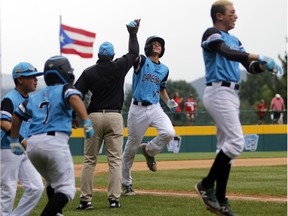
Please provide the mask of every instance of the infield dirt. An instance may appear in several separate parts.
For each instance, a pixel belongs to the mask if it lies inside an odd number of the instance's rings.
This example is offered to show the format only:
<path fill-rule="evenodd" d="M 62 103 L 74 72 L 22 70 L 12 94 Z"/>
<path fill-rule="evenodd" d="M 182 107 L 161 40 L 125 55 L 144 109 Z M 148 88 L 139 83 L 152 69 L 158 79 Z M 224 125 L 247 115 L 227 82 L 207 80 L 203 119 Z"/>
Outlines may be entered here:
<path fill-rule="evenodd" d="M 157 164 L 158 170 L 170 170 L 177 169 L 182 168 L 180 169 L 201 168 L 208 168 L 212 165 L 213 161 L 214 160 L 184 160 L 182 161 L 157 161 Z M 287 165 L 287 158 L 255 158 L 251 159 L 237 159 L 234 161 L 232 166 L 262 166 L 283 165 Z M 132 169 L 132 171 L 137 171 L 148 170 L 146 163 L 147 162 L 134 162 Z M 100 163 L 96 165 L 96 167 L 94 173 L 96 175 L 99 173 L 107 172 L 108 170 L 108 164 L 106 163 Z M 82 164 L 76 164 L 74 165 L 75 171 L 75 176 L 80 178 L 82 169 Z"/>

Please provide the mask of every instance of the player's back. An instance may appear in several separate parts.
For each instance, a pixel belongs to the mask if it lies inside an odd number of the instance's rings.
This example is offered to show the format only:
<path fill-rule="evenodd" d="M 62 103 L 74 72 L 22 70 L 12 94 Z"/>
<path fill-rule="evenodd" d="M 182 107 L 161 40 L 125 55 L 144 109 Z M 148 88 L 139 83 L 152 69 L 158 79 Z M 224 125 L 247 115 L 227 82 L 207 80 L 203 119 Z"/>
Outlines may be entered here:
<path fill-rule="evenodd" d="M 25 114 L 30 116 L 31 119 L 32 117 L 29 133 L 31 135 L 39 134 L 52 131 L 59 132 L 64 132 L 71 136 L 72 120 L 72 110 L 69 104 L 69 98 L 72 94 L 76 94 L 81 95 L 81 93 L 70 85 L 56 85 L 54 86 L 49 86 L 43 89 L 32 95 L 25 105 L 24 103 L 25 110 Z"/>

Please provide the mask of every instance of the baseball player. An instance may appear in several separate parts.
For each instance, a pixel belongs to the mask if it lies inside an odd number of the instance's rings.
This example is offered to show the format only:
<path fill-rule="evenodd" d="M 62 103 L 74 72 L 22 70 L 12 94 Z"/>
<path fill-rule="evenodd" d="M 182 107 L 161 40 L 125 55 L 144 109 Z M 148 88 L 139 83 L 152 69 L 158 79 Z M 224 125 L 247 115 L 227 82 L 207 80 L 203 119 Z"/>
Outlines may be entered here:
<path fill-rule="evenodd" d="M 155 36 L 151 36 L 146 40 L 145 47 L 145 55 L 140 55 L 136 60 L 134 67 L 132 90 L 133 93 L 130 108 L 128 114 L 128 139 L 125 146 L 122 164 L 122 183 L 125 195 L 134 195 L 135 193 L 132 188 L 132 184 L 131 169 L 135 155 L 139 147 L 146 159 L 147 165 L 151 171 L 155 172 L 157 169 L 157 165 L 154 156 L 162 151 L 164 148 L 175 135 L 175 132 L 172 124 L 168 116 L 164 112 L 160 104 L 160 97 L 167 105 L 174 112 L 178 105 L 174 100 L 170 100 L 166 90 L 166 86 L 169 72 L 169 68 L 158 60 L 163 56 L 165 49 L 165 43 L 162 38 Z M 158 136 L 154 138 L 147 143 L 140 145 L 145 133 L 149 126 L 155 127 L 158 132 Z"/>
<path fill-rule="evenodd" d="M 213 27 L 207 29 L 204 33 L 202 39 L 202 47 L 206 73 L 206 86 L 203 101 L 206 108 L 214 120 L 217 128 L 217 155 L 211 168 L 207 176 L 194 187 L 208 210 L 220 215 L 226 215 L 231 216 L 235 215 L 230 206 L 226 194 L 226 188 L 230 172 L 231 162 L 244 150 L 244 140 L 243 133 L 239 117 L 239 109 L 240 103 L 238 95 L 239 87 L 239 77 L 240 75 L 239 62 L 244 66 L 249 73 L 254 74 L 260 73 L 264 71 L 269 71 L 275 73 L 279 76 L 283 74 L 283 70 L 271 58 L 245 52 L 241 43 L 235 36 L 228 34 L 229 30 L 233 29 L 238 16 L 236 15 L 233 3 L 227 0 L 221 0 L 214 2 L 211 8 L 211 15 L 213 23 Z M 213 185 L 216 181 L 216 193 Z"/>
<path fill-rule="evenodd" d="M 10 141 L 11 125 L 13 112 L 19 104 L 29 97 L 28 93 L 35 91 L 37 86 L 37 77 L 43 74 L 42 72 L 38 72 L 29 62 L 21 62 L 13 68 L 12 75 L 15 84 L 15 88 L 5 95 L 1 103 L 1 109 L 0 113 L 1 119 L 1 155 L 0 159 L 1 173 L 0 183 L 1 191 L 1 200 L 0 198 L 1 206 L 1 216 L 20 216 L 18 215 L 28 216 L 31 212 L 41 197 L 44 188 L 42 178 L 30 161 L 25 155 L 17 156 L 10 151 Z M 26 146 L 26 139 L 28 136 L 28 128 L 30 123 L 28 121 L 23 123 L 20 129 L 20 139 L 17 141 Z M 24 193 L 21 198 L 16 208 L 12 211 L 16 194 L 18 179 L 19 179 L 24 189 Z"/>
<path fill-rule="evenodd" d="M 14 154 L 20 154 L 25 151 L 19 140 L 19 130 L 22 120 L 26 120 L 31 119 L 31 123 L 29 129 L 27 143 L 27 153 L 31 161 L 36 168 L 46 181 L 46 186 L 48 202 L 40 216 L 47 216 L 60 215 L 64 206 L 73 199 L 76 191 L 75 187 L 74 170 L 72 158 L 68 144 L 68 140 L 71 134 L 72 122 L 72 108 L 76 112 L 83 121 L 86 136 L 91 137 L 94 132 L 87 114 L 85 106 L 81 100 L 82 94 L 73 87 L 74 75 L 68 59 L 62 56 L 55 56 L 48 59 L 45 64 L 44 73 L 44 79 L 47 87 L 30 96 L 30 98 L 21 103 L 14 112 L 11 133 L 12 140 L 10 145 L 11 149 Z"/>

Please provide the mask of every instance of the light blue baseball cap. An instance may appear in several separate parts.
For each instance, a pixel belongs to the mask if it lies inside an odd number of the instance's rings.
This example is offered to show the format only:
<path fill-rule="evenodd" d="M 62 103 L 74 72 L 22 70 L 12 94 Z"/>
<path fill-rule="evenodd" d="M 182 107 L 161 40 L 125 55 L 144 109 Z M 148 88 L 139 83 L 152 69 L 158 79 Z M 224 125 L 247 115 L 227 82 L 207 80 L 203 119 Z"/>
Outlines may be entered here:
<path fill-rule="evenodd" d="M 98 54 L 100 55 L 107 56 L 112 56 L 116 53 L 114 53 L 114 49 L 113 45 L 109 42 L 104 42 L 104 44 L 103 42 L 99 48 Z"/>
<path fill-rule="evenodd" d="M 36 68 L 34 66 L 27 62 L 20 62 L 20 63 L 16 65 L 13 69 L 12 74 L 13 79 L 23 76 L 38 76 L 43 75 L 43 72 L 38 72 Z"/>

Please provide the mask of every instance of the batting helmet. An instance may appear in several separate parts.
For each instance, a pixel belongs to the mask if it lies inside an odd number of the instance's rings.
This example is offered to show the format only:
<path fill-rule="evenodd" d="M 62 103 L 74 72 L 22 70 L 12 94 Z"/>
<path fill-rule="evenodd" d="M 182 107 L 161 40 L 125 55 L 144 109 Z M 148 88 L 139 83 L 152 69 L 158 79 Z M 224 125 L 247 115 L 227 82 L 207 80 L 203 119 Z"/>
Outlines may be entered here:
<path fill-rule="evenodd" d="M 145 45 L 144 52 L 145 50 L 145 55 L 147 56 L 151 55 L 151 54 L 153 50 L 152 42 L 156 41 L 160 43 L 161 45 L 161 52 L 159 56 L 160 59 L 163 55 L 165 50 L 165 43 L 164 39 L 161 38 L 157 36 L 149 36 L 151 37 L 147 38 Z"/>
<path fill-rule="evenodd" d="M 50 58 L 45 62 L 44 71 L 44 79 L 47 86 L 58 84 L 64 84 L 68 83 L 73 84 L 75 77 L 73 73 L 73 69 L 74 70 L 71 66 L 69 61 L 66 57 L 62 56 L 54 56 Z"/>

